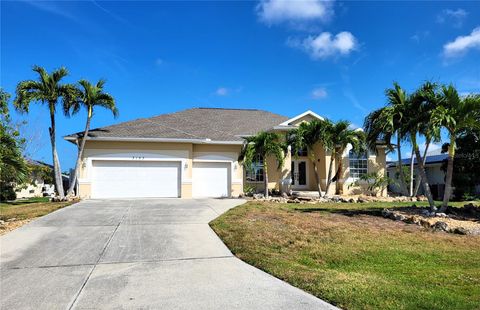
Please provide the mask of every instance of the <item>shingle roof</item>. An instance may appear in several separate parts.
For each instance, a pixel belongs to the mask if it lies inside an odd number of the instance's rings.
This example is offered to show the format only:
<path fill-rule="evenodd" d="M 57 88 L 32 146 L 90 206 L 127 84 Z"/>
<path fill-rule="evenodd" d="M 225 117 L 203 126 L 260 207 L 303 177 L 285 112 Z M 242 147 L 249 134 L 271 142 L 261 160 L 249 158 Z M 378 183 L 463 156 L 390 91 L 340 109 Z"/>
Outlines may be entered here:
<path fill-rule="evenodd" d="M 242 141 L 242 136 L 252 135 L 264 130 L 270 129 L 288 119 L 287 117 L 262 110 L 246 109 L 202 108 L 193 108 L 174 113 L 159 115 L 154 117 L 138 119 L 100 128 L 90 130 L 89 137 L 96 138 L 155 138 L 178 139 L 209 139 L 213 141 Z M 64 137 L 67 138 L 74 138 L 80 136 L 81 132 Z"/>

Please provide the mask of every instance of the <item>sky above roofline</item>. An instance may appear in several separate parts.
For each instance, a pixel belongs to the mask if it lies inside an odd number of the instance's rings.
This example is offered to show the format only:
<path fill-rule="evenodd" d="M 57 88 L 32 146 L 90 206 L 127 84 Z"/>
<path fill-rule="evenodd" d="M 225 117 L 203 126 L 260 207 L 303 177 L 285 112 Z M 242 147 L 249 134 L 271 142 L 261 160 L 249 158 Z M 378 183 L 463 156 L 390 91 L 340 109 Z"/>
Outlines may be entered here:
<path fill-rule="evenodd" d="M 13 94 L 18 81 L 36 77 L 30 69 L 35 63 L 49 70 L 65 65 L 71 73 L 66 82 L 74 82 L 85 77 L 95 83 L 100 78 L 107 79 L 105 89 L 116 98 L 121 116 L 115 120 L 109 112 L 97 110 L 91 127 L 101 127 L 123 121 L 203 106 L 211 107 L 256 108 L 291 117 L 310 110 L 333 120 L 347 119 L 360 128 L 367 112 L 385 105 L 384 90 L 397 81 L 410 92 L 425 80 L 455 84 L 462 94 L 480 91 L 480 1 L 405 2 L 375 1 L 282 1 L 274 0 L 237 2 L 83 1 L 25 1 L 1 1 L 1 67 L 0 71 L 1 87 Z M 14 113 L 14 120 L 28 122 L 23 131 L 31 143 L 28 150 L 30 157 L 51 163 L 48 135 L 48 112 L 44 106 L 35 105 L 27 116 Z M 84 112 L 70 119 L 58 114 L 58 145 L 63 170 L 72 167 L 76 153 L 74 146 L 64 141 L 61 136 L 84 129 Z M 406 146 L 404 157 L 410 152 Z M 439 148 L 439 143 L 430 148 Z"/>

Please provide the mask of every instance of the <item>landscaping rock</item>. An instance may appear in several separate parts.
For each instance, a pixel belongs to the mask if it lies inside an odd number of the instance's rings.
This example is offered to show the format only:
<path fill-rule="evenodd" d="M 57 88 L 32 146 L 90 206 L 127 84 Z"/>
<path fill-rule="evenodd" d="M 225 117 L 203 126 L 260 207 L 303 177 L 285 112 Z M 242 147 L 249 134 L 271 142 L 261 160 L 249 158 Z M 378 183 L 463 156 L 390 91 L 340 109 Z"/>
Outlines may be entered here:
<path fill-rule="evenodd" d="M 468 234 L 468 230 L 462 227 L 458 227 L 454 229 L 453 232 L 453 233 L 462 235 L 466 235 Z"/>
<path fill-rule="evenodd" d="M 256 194 L 254 194 L 253 197 L 253 199 L 257 200 L 262 199 L 266 198 L 265 197 L 264 194 L 260 193 Z"/>
<path fill-rule="evenodd" d="M 289 199 L 289 195 L 286 193 L 284 192 L 280 195 L 285 199 Z"/>
<path fill-rule="evenodd" d="M 432 227 L 434 230 L 439 231 L 443 231 L 448 232 L 449 230 L 448 224 L 445 222 L 441 221 L 437 221 Z"/>
<path fill-rule="evenodd" d="M 436 217 L 440 217 L 444 218 L 448 217 L 447 214 L 443 213 L 436 213 L 435 215 Z"/>

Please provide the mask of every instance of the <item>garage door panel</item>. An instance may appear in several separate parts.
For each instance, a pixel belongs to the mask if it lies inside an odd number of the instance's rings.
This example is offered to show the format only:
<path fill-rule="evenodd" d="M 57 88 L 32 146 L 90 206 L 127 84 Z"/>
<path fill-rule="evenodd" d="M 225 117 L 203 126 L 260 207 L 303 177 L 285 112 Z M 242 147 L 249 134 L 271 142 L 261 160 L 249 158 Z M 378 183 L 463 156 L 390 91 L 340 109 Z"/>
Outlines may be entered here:
<path fill-rule="evenodd" d="M 229 163 L 201 162 L 193 163 L 193 172 L 192 170 L 193 178 L 193 197 L 229 197 L 230 195 L 231 164 Z"/>
<path fill-rule="evenodd" d="M 92 194 L 92 198 L 124 198 L 147 197 L 178 197 L 180 192 L 179 187 L 179 163 L 175 162 L 135 161 L 102 161 L 93 161 Z"/>

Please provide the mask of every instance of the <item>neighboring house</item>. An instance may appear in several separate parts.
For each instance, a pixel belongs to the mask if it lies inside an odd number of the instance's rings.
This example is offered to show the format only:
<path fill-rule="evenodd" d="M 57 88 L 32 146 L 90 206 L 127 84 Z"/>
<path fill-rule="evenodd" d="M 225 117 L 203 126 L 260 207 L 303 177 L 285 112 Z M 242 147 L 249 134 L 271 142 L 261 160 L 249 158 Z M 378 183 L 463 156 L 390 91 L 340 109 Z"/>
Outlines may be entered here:
<path fill-rule="evenodd" d="M 52 171 L 53 166 L 40 161 L 29 159 L 25 159 L 30 167 L 35 167 L 38 169 L 32 169 L 33 171 L 30 177 L 30 182 L 25 184 L 20 187 L 16 188 L 16 195 L 17 199 L 37 197 L 50 196 L 54 194 L 54 185 L 50 184 L 48 181 L 46 182 L 44 175 L 41 171 Z"/>
<path fill-rule="evenodd" d="M 425 168 L 427 176 L 434 199 L 443 199 L 445 184 L 445 172 L 441 168 L 443 162 L 447 159 L 448 155 L 446 154 L 442 154 L 438 151 L 434 152 L 428 153 L 425 162 Z M 392 161 L 387 163 L 387 173 L 388 177 L 395 181 L 389 186 L 389 190 L 396 193 L 401 193 L 400 186 L 400 180 L 397 168 L 398 161 Z M 414 186 L 415 188 L 418 173 L 417 168 L 417 161 L 414 156 Z M 410 168 L 411 158 L 402 159 L 402 166 Z M 420 186 L 418 192 L 419 196 L 424 194 L 423 186 Z"/>
<path fill-rule="evenodd" d="M 91 130 L 86 144 L 80 172 L 79 185 L 79 195 L 84 198 L 174 197 L 188 198 L 195 197 L 236 197 L 242 194 L 245 184 L 257 184 L 263 188 L 263 159 L 259 158 L 252 169 L 244 169 L 237 159 L 244 141 L 242 137 L 254 135 L 261 131 L 275 131 L 282 133 L 296 127 L 300 122 L 323 118 L 310 110 L 292 118 L 260 110 L 246 109 L 194 108 L 183 111 L 130 121 L 106 127 Z M 303 152 L 296 157 L 286 153 L 285 163 L 279 172 L 275 169 L 277 165 L 273 158 L 266 158 L 270 164 L 269 175 L 269 188 L 283 191 L 316 189 L 313 166 Z M 349 188 L 348 184 L 353 182 L 362 174 L 375 171 L 385 174 L 385 148 L 379 145 L 377 152 L 357 156 L 346 151 L 343 157 L 345 174 L 341 180 L 344 192 L 358 192 L 359 188 Z M 330 154 L 319 145 L 317 151 L 320 156 L 319 165 L 322 189 L 325 189 Z M 74 144 L 81 133 L 63 137 Z M 332 184 L 332 193 L 336 188 Z"/>

